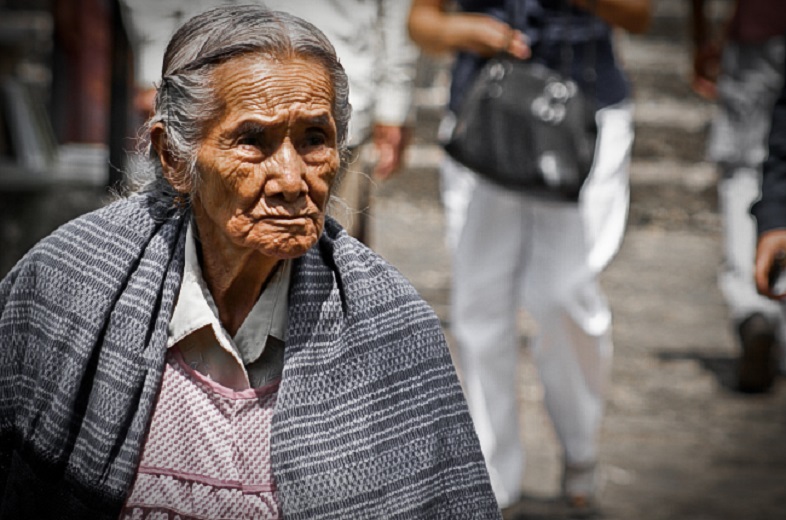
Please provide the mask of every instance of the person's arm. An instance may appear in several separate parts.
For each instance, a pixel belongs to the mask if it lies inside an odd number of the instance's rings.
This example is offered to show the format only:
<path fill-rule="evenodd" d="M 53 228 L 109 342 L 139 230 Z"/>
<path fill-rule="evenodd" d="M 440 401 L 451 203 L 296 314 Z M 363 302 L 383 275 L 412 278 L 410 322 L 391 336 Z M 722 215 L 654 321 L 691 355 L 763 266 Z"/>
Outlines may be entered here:
<path fill-rule="evenodd" d="M 751 212 L 756 218 L 759 237 L 756 251 L 755 278 L 758 291 L 765 296 L 776 299 L 786 299 L 786 294 L 774 294 L 769 286 L 769 275 L 776 262 L 783 263 L 786 252 L 786 85 L 785 83 L 774 108 L 768 145 L 769 155 L 763 166 L 763 179 L 760 199 L 753 205 Z"/>
<path fill-rule="evenodd" d="M 487 15 L 477 13 L 451 12 L 446 10 L 447 0 L 413 0 L 408 21 L 409 35 L 426 52 L 436 54 L 448 52 L 465 51 L 488 57 L 501 52 L 506 52 L 521 59 L 527 58 L 530 54 L 524 35 L 503 22 Z"/>
<path fill-rule="evenodd" d="M 709 33 L 707 26 L 707 18 L 705 8 L 706 0 L 691 0 L 691 38 L 694 49 L 698 49 L 710 39 L 708 35 Z"/>
<path fill-rule="evenodd" d="M 407 33 L 407 18 L 410 8 L 410 0 L 381 0 L 377 25 L 381 39 L 378 65 L 379 77 L 377 83 L 372 137 L 377 153 L 377 163 L 374 170 L 374 176 L 384 179 L 399 170 L 408 141 L 410 132 L 408 126 L 412 102 L 417 56 L 417 50 Z"/>
<path fill-rule="evenodd" d="M 706 10 L 706 0 L 691 0 L 691 37 L 693 48 L 693 76 L 691 80 L 691 87 L 696 93 L 705 98 L 712 100 L 717 98 L 716 83 L 721 71 L 721 60 L 722 50 L 727 38 L 728 27 L 736 15 L 740 0 L 736 0 L 722 23 L 719 27 L 710 27 Z"/>
<path fill-rule="evenodd" d="M 571 0 L 573 4 L 584 9 L 591 10 L 598 16 L 614 27 L 618 27 L 632 33 L 644 33 L 649 27 L 651 16 L 651 0 Z"/>
<path fill-rule="evenodd" d="M 715 84 L 719 73 L 720 53 L 718 42 L 714 41 L 709 35 L 705 5 L 705 0 L 691 0 L 691 35 L 693 59 L 693 72 L 691 80 L 691 88 L 702 97 L 709 99 L 715 99 L 717 95 Z"/>

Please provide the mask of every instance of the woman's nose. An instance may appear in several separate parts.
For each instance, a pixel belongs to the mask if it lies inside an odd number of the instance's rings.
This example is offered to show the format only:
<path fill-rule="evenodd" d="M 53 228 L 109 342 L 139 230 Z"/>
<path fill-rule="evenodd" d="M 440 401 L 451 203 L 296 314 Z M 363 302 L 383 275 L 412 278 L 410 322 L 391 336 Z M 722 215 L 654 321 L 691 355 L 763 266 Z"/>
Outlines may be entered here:
<path fill-rule="evenodd" d="M 289 139 L 286 139 L 275 152 L 270 170 L 269 169 L 265 187 L 265 195 L 269 197 L 280 197 L 289 202 L 294 202 L 308 191 L 306 180 L 306 164 Z"/>

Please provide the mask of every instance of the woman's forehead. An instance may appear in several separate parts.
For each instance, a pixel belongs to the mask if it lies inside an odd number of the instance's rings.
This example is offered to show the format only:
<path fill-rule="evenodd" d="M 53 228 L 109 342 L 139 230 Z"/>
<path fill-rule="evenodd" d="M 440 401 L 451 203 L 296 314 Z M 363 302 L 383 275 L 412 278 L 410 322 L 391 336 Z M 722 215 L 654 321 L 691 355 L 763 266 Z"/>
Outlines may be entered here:
<path fill-rule="evenodd" d="M 214 85 L 216 94 L 227 109 L 249 109 L 265 111 L 278 111 L 281 107 L 295 104 L 314 109 L 321 108 L 333 109 L 334 91 L 330 76 L 323 65 L 316 60 L 297 57 L 286 59 L 275 59 L 260 55 L 245 55 L 225 62 L 216 68 L 214 76 Z"/>

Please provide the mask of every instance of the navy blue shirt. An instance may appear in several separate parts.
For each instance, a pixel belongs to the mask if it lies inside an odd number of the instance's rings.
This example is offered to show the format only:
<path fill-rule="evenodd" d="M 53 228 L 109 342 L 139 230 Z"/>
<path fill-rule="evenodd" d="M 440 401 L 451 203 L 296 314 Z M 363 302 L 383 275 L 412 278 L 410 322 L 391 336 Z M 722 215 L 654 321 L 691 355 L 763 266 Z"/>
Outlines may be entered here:
<path fill-rule="evenodd" d="M 568 73 L 580 85 L 584 92 L 595 97 L 598 109 L 618 103 L 630 96 L 630 88 L 624 74 L 617 64 L 613 51 L 611 29 L 607 24 L 590 13 L 568 5 L 568 0 L 459 0 L 458 4 L 463 11 L 484 13 L 506 22 L 526 35 L 532 51 L 531 60 L 542 64 L 552 69 Z M 457 55 L 453 68 L 449 108 L 456 111 L 465 92 L 486 59 L 469 53 L 462 52 Z M 587 76 L 587 62 L 593 64 L 594 75 Z"/>
<path fill-rule="evenodd" d="M 773 110 L 768 146 L 769 150 L 769 155 L 763 166 L 761 197 L 752 207 L 752 214 L 756 217 L 759 234 L 775 229 L 781 229 L 786 228 L 786 83 L 784 83 L 779 97 Z M 786 68 L 786 58 L 784 65 Z"/>

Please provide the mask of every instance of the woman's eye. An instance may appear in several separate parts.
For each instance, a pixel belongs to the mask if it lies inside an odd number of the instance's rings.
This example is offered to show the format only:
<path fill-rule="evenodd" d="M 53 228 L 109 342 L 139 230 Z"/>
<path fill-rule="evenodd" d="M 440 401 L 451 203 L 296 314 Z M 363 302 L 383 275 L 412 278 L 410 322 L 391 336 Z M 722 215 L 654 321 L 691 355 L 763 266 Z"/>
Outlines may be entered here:
<path fill-rule="evenodd" d="M 260 136 L 250 135 L 248 136 L 244 136 L 238 139 L 238 145 L 243 146 L 259 146 L 261 141 L 259 137 Z"/>
<path fill-rule="evenodd" d="M 315 130 L 307 132 L 305 140 L 305 144 L 308 148 L 319 147 L 325 145 L 327 141 L 327 138 L 324 132 L 320 130 Z"/>

